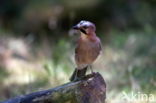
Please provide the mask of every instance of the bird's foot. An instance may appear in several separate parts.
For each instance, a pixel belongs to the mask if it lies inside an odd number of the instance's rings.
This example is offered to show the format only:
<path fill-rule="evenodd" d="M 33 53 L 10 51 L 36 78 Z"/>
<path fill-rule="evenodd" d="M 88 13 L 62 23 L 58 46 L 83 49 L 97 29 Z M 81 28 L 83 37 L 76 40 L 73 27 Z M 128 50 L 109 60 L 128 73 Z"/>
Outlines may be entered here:
<path fill-rule="evenodd" d="M 95 75 L 97 73 L 92 71 L 91 74 L 91 75 Z"/>
<path fill-rule="evenodd" d="M 93 72 L 91 73 L 94 75 L 97 73 Z"/>
<path fill-rule="evenodd" d="M 80 81 L 86 78 L 85 77 L 85 76 L 81 77 L 75 77 L 73 81 L 73 82 Z"/>
<path fill-rule="evenodd" d="M 72 79 L 73 82 L 79 81 L 83 78 L 75 77 L 73 81 Z"/>

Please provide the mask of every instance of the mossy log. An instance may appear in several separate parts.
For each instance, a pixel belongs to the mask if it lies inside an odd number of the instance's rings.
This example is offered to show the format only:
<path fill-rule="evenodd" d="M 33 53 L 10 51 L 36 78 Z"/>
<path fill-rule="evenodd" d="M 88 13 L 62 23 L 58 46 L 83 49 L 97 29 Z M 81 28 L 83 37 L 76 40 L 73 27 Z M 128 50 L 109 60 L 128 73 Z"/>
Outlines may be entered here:
<path fill-rule="evenodd" d="M 66 84 L 62 85 L 52 89 L 35 92 L 30 94 L 24 95 L 7 100 L 0 103 L 105 103 L 106 93 L 106 85 L 104 80 L 100 74 L 99 73 L 95 73 L 93 74 L 87 75 L 83 80 L 75 82 L 70 82 Z"/>

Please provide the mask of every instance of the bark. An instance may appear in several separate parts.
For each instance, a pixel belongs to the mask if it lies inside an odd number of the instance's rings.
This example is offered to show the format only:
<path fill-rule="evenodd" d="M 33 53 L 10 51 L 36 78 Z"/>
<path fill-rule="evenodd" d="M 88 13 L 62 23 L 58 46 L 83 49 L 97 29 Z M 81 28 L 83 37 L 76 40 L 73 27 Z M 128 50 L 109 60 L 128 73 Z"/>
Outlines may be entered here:
<path fill-rule="evenodd" d="M 106 85 L 104 80 L 100 74 L 99 73 L 95 73 L 93 74 L 87 75 L 83 80 L 74 82 L 70 82 L 66 84 L 59 86 L 58 87 L 47 90 L 40 91 L 25 95 L 24 95 L 7 100 L 0 103 L 105 103 L 106 95 Z"/>

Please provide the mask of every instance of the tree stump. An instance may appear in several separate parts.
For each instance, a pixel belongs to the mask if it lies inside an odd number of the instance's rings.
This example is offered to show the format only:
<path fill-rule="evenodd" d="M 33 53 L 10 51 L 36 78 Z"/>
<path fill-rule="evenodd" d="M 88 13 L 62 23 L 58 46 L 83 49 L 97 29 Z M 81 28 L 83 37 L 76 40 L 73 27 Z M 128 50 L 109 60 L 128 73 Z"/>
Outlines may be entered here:
<path fill-rule="evenodd" d="M 47 90 L 40 91 L 25 95 L 24 95 L 7 100 L 0 103 L 105 103 L 106 95 L 106 85 L 104 80 L 100 74 L 99 73 L 95 73 L 93 74 L 87 75 L 83 80 L 74 82 L 70 82 L 66 84 L 59 86 L 58 87 Z"/>

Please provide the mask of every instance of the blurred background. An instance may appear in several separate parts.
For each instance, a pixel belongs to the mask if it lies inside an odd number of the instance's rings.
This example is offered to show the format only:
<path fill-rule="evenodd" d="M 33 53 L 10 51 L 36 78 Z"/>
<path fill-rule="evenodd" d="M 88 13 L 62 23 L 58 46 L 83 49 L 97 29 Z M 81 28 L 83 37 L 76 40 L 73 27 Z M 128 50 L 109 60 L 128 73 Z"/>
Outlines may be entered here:
<path fill-rule="evenodd" d="M 107 103 L 129 103 L 128 101 L 121 102 L 119 94 L 121 94 L 124 90 L 127 94 L 131 94 L 131 92 L 152 94 L 156 97 L 156 0 L 76 0 L 78 1 L 70 0 L 0 0 L 0 85 L 0 100 L 2 101 L 16 96 L 50 88 L 69 82 L 69 78 L 75 68 L 74 57 L 74 52 L 76 40 L 79 35 L 73 35 L 75 34 L 71 29 L 72 26 L 76 24 L 81 20 L 89 20 L 96 24 L 97 28 L 97 34 L 101 39 L 103 48 L 103 52 L 93 65 L 94 71 L 100 72 L 103 76 L 107 84 Z M 149 101 L 134 101 L 130 103 L 153 103 Z"/>

